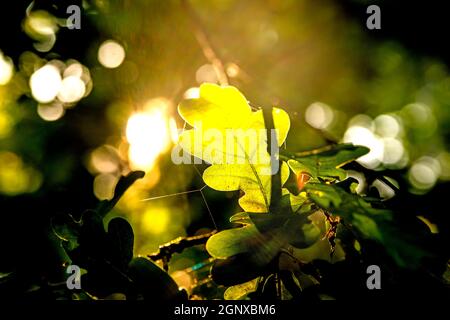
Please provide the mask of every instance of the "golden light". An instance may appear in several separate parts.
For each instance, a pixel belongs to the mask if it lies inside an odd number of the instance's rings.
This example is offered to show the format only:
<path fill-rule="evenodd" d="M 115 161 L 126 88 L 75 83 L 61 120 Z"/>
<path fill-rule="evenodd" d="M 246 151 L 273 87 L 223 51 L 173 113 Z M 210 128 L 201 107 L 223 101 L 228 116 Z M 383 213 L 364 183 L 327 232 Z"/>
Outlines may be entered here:
<path fill-rule="evenodd" d="M 405 150 L 403 145 L 401 141 L 394 138 L 383 138 L 382 140 L 384 148 L 383 157 L 382 162 L 389 165 L 397 164 L 401 161 L 405 154 Z"/>
<path fill-rule="evenodd" d="M 170 213 L 169 208 L 165 207 L 156 207 L 152 206 L 152 207 L 148 209 L 143 213 L 142 218 L 142 227 L 145 231 L 156 235 L 165 232 L 169 224 L 170 220 Z"/>
<path fill-rule="evenodd" d="M 90 156 L 90 164 L 93 170 L 94 171 L 102 173 L 113 173 L 118 171 L 120 166 L 120 157 L 116 149 L 109 145 L 103 145 L 92 152 Z"/>
<path fill-rule="evenodd" d="M 130 144 L 129 151 L 128 155 L 131 162 L 131 168 L 138 170 L 144 170 L 146 171 L 152 169 L 156 161 L 156 160 L 160 153 L 160 149 L 151 146 L 147 144 Z"/>
<path fill-rule="evenodd" d="M 375 136 L 371 130 L 365 127 L 356 126 L 352 126 L 347 129 L 344 135 L 344 142 L 348 143 L 352 143 L 355 145 L 359 145 L 368 147 L 370 149 L 369 153 L 357 159 L 359 162 L 370 168 L 374 168 L 378 166 L 383 159 L 384 155 L 384 145 L 382 141 Z"/>
<path fill-rule="evenodd" d="M 174 118 L 170 118 L 169 122 L 169 126 L 171 139 L 174 144 L 178 143 L 179 137 L 179 133 L 176 122 Z"/>
<path fill-rule="evenodd" d="M 114 195 L 114 189 L 118 181 L 118 177 L 112 174 L 108 173 L 101 173 L 95 177 L 93 187 L 94 195 L 100 200 L 111 200 Z"/>
<path fill-rule="evenodd" d="M 218 77 L 215 69 L 213 65 L 211 64 L 203 64 L 196 72 L 196 81 L 200 84 L 207 82 L 210 83 L 217 83 L 218 81 Z"/>
<path fill-rule="evenodd" d="M 11 79 L 13 75 L 14 67 L 12 61 L 9 57 L 4 56 L 2 52 L 0 50 L 0 85 L 6 85 Z"/>
<path fill-rule="evenodd" d="M 256 37 L 255 38 L 257 41 L 258 46 L 263 50 L 267 50 L 271 48 L 277 43 L 279 39 L 279 35 L 277 31 L 271 27 L 264 23 L 259 26 L 259 32 L 258 32 Z"/>
<path fill-rule="evenodd" d="M 450 153 L 446 151 L 442 151 L 438 156 L 437 159 L 439 162 L 441 169 L 441 175 L 440 177 L 444 180 L 450 180 Z"/>
<path fill-rule="evenodd" d="M 0 163 L 3 163 L 0 167 L 0 193 L 10 195 L 15 195 L 25 193 L 34 192 L 39 189 L 42 183 L 42 176 L 39 171 L 25 164 L 19 156 L 14 153 L 7 151 L 0 151 Z"/>
<path fill-rule="evenodd" d="M 195 285 L 195 280 L 191 275 L 191 274 L 183 270 L 179 270 L 172 273 L 171 272 L 171 276 L 177 284 L 179 288 L 183 288 L 184 289 L 190 294 L 192 293 L 193 286 Z"/>
<path fill-rule="evenodd" d="M 169 119 L 166 112 L 167 105 L 164 99 L 152 99 L 146 106 L 144 111 L 133 114 L 129 119 L 127 124 L 126 133 L 127 140 L 130 144 L 128 154 L 132 169 L 149 170 L 153 167 L 158 156 L 167 149 L 171 141 L 171 134 L 169 126 Z"/>
<path fill-rule="evenodd" d="M 227 75 L 231 78 L 235 78 L 239 75 L 240 71 L 240 70 L 239 66 L 234 63 L 228 63 L 226 67 L 226 71 Z"/>
<path fill-rule="evenodd" d="M 57 25 L 56 20 L 52 15 L 47 12 L 42 10 L 31 12 L 27 15 L 25 22 L 25 30 L 27 33 L 32 32 L 36 33 L 40 35 L 46 35 L 46 36 L 50 35 L 55 34 L 58 29 L 58 25 Z"/>
<path fill-rule="evenodd" d="M 103 42 L 100 47 L 98 51 L 98 60 L 104 67 L 109 68 L 116 68 L 121 65 L 125 58 L 125 51 L 122 45 L 115 41 L 111 40 L 106 40 L 108 41 Z"/>
<path fill-rule="evenodd" d="M 0 109 L 0 139 L 4 138 L 10 134 L 13 128 L 14 122 L 13 118 L 10 116 L 8 112 L 4 112 L 6 111 Z"/>
<path fill-rule="evenodd" d="M 327 105 L 323 103 L 319 102 L 315 102 L 306 109 L 305 116 L 306 121 L 313 127 L 319 129 L 324 129 L 328 127 L 332 123 L 334 116 L 332 109 Z"/>
<path fill-rule="evenodd" d="M 64 114 L 64 109 L 62 103 L 58 102 L 55 102 L 51 104 L 39 104 L 38 107 L 37 111 L 39 116 L 43 119 L 47 121 L 55 121 L 61 118 Z"/>
<path fill-rule="evenodd" d="M 70 76 L 74 76 L 80 78 L 82 77 L 83 73 L 83 67 L 80 63 L 76 62 L 75 62 L 73 63 L 72 63 L 64 70 L 63 75 L 65 78 Z"/>
<path fill-rule="evenodd" d="M 399 135 L 401 128 L 399 121 L 396 117 L 395 117 L 391 115 L 383 114 L 377 117 L 376 117 L 374 121 L 376 129 L 376 133 L 384 137 L 395 137 Z"/>
<path fill-rule="evenodd" d="M 59 28 L 57 19 L 49 13 L 47 11 L 41 10 L 34 11 L 32 12 L 27 9 L 27 16 L 23 24 L 24 30 L 28 36 L 39 42 L 33 44 L 36 50 L 43 52 L 47 52 L 51 50 L 54 45 L 56 41 L 56 33 Z"/>
<path fill-rule="evenodd" d="M 183 94 L 184 99 L 192 99 L 199 98 L 200 94 L 200 90 L 199 87 L 192 87 L 185 91 L 184 96 Z"/>
<path fill-rule="evenodd" d="M 358 162 L 372 169 L 382 164 L 390 167 L 401 168 L 405 167 L 409 161 L 409 156 L 400 137 L 403 127 L 401 120 L 395 115 L 382 114 L 378 116 L 373 121 L 370 116 L 363 114 L 358 114 L 349 121 L 347 130 L 344 135 L 343 141 L 349 143 L 365 146 L 369 148 L 370 152 L 364 156 L 359 158 Z"/>
<path fill-rule="evenodd" d="M 166 119 L 162 111 L 158 110 L 154 110 L 156 111 L 145 113 L 137 113 L 131 116 L 128 122 L 126 131 L 126 135 L 127 139 L 130 144 L 149 144 L 148 141 L 154 139 L 157 141 L 152 141 L 152 144 L 154 144 L 160 148 L 164 145 L 164 141 L 159 141 L 155 139 L 155 136 L 156 135 L 164 134 L 167 130 Z"/>
<path fill-rule="evenodd" d="M 67 103 L 72 103 L 77 101 L 81 99 L 85 94 L 86 88 L 84 82 L 78 76 L 71 75 L 64 78 L 61 83 L 61 87 L 59 92 L 57 96 L 60 101 Z"/>
<path fill-rule="evenodd" d="M 425 190 L 429 189 L 433 187 L 437 181 L 440 175 L 441 171 L 440 163 L 435 159 L 431 157 L 424 156 L 414 162 L 410 169 L 409 174 L 409 181 L 416 189 L 421 190 Z"/>
<path fill-rule="evenodd" d="M 358 114 L 351 118 L 348 124 L 349 128 L 350 127 L 356 126 L 366 128 L 372 131 L 376 130 L 375 129 L 375 125 L 372 119 L 372 118 L 367 115 L 363 114 Z"/>
<path fill-rule="evenodd" d="M 63 73 L 63 78 L 67 78 L 72 76 L 80 79 L 85 85 L 84 92 L 85 90 L 84 97 L 87 96 L 92 88 L 92 81 L 89 69 L 85 66 L 81 64 L 78 61 L 71 59 L 66 62 L 67 66 L 64 70 Z"/>
<path fill-rule="evenodd" d="M 53 65 L 48 64 L 35 71 L 32 75 L 30 79 L 30 85 L 33 97 L 38 101 L 42 103 L 48 103 L 54 100 L 60 90 L 62 81 L 59 69 Z"/>
<path fill-rule="evenodd" d="M 415 128 L 423 126 L 428 122 L 432 120 L 433 115 L 429 106 L 423 103 L 412 103 L 407 105 L 402 109 L 401 113 L 411 127 L 415 127 Z"/>

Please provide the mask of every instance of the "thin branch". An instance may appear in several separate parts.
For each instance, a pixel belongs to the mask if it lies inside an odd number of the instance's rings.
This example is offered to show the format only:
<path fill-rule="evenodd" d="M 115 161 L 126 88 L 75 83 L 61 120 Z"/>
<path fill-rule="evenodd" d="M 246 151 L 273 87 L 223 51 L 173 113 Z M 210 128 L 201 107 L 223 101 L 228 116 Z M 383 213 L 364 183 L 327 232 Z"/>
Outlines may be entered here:
<path fill-rule="evenodd" d="M 219 83 L 222 85 L 228 85 L 229 81 L 222 61 L 219 56 L 217 52 L 214 48 L 209 38 L 201 20 L 197 13 L 196 13 L 189 0 L 182 0 L 182 5 L 190 19 L 193 28 L 194 34 L 202 50 L 205 57 L 212 65 L 217 75 Z"/>
<path fill-rule="evenodd" d="M 164 268 L 167 272 L 168 268 L 168 263 L 174 253 L 179 253 L 188 248 L 196 245 L 205 244 L 209 238 L 217 232 L 217 230 L 210 231 L 212 232 L 190 237 L 180 237 L 160 246 L 158 251 L 148 256 L 151 260 L 155 261 L 162 260 L 163 262 Z"/>

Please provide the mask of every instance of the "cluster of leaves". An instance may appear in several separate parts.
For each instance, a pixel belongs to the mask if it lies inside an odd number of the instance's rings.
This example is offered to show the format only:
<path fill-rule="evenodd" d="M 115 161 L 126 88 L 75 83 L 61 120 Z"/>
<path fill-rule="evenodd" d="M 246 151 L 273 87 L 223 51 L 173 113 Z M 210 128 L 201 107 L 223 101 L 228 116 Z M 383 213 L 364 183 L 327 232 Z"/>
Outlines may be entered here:
<path fill-rule="evenodd" d="M 307 300 L 361 296 L 367 294 L 365 269 L 372 264 L 381 265 L 383 272 L 383 286 L 404 286 L 413 278 L 420 283 L 432 283 L 431 291 L 439 287 L 448 257 L 438 253 L 426 244 L 435 244 L 433 236 L 415 216 L 408 218 L 389 208 L 373 188 L 368 192 L 358 190 L 358 181 L 348 177 L 347 167 L 358 168 L 368 177 L 389 183 L 383 176 L 358 166 L 355 160 L 369 151 L 366 147 L 338 144 L 315 150 L 298 153 L 274 153 L 269 146 L 273 144 L 282 146 L 288 135 L 290 120 L 286 112 L 278 108 L 253 111 L 245 97 L 235 88 L 205 84 L 200 87 L 200 97 L 183 101 L 179 106 L 179 113 L 192 128 L 183 132 L 178 141 L 182 149 L 210 164 L 203 174 L 203 180 L 211 188 L 222 191 L 240 191 L 239 204 L 243 211 L 230 216 L 233 228 L 189 239 L 179 239 L 161 247 L 152 260 L 162 259 L 166 267 L 171 254 L 182 251 L 186 246 L 202 244 L 207 238 L 206 249 L 214 260 L 210 275 L 217 285 L 225 287 L 224 299 L 259 299 L 263 298 Z M 155 302 L 179 301 L 188 298 L 169 275 L 149 259 L 142 257 L 133 257 L 134 234 L 130 225 L 124 218 L 112 218 L 105 229 L 105 218 L 126 190 L 138 179 L 143 177 L 144 172 L 132 172 L 127 176 L 121 178 L 115 189 L 114 197 L 108 201 L 101 201 L 95 209 L 85 211 L 78 221 L 69 215 L 56 215 L 45 229 L 52 248 L 51 259 L 60 272 L 55 276 L 50 276 L 48 270 L 39 271 L 45 280 L 31 287 L 24 284 L 25 296 L 47 297 L 58 299 L 145 299 Z M 7 294 L 17 287 L 20 270 L 6 274 L 0 274 L 0 296 Z M 66 268 L 73 264 L 82 268 L 81 289 L 68 290 Z M 276 135 L 267 134 L 261 139 L 247 134 L 247 129 L 267 132 L 275 128 Z M 435 259 L 439 260 L 434 269 L 426 269 L 426 261 Z M 237 148 L 230 148 L 221 137 L 231 138 Z M 214 129 L 217 135 L 211 136 L 207 129 Z M 425 268 L 426 272 L 418 273 L 414 271 Z"/>
<path fill-rule="evenodd" d="M 58 215 L 53 217 L 48 232 L 49 241 L 52 245 L 54 258 L 59 269 L 58 275 L 52 279 L 26 290 L 24 294 L 25 298 L 37 298 L 48 297 L 54 299 L 109 299 L 120 300 L 125 299 L 138 300 L 143 299 L 156 302 L 176 301 L 188 298 L 184 290 L 180 291 L 177 285 L 172 278 L 152 261 L 143 257 L 133 257 L 134 235 L 131 225 L 123 218 L 117 217 L 110 220 L 105 231 L 104 219 L 129 187 L 137 180 L 144 176 L 144 172 L 136 171 L 121 178 L 115 188 L 114 197 L 110 200 L 102 200 L 94 210 L 85 210 L 79 222 L 70 215 Z M 80 289 L 69 288 L 67 282 L 74 283 L 75 279 L 68 279 L 71 274 L 66 272 L 69 265 L 77 265 L 81 270 Z M 11 273 L 1 279 L 0 288 L 7 292 L 11 285 L 16 285 L 15 274 Z"/>
<path fill-rule="evenodd" d="M 266 297 L 287 298 L 311 298 L 336 297 L 335 291 L 329 289 L 325 283 L 337 275 L 329 271 L 340 269 L 330 263 L 345 265 L 341 270 L 357 270 L 353 276 L 361 276 L 365 256 L 377 256 L 379 251 L 386 253 L 386 260 L 397 268 L 411 269 L 418 268 L 424 259 L 431 256 L 430 250 L 422 248 L 421 237 L 430 234 L 419 230 L 401 230 L 393 212 L 385 208 L 380 197 L 366 196 L 356 193 L 358 181 L 348 177 L 345 167 L 370 150 L 365 147 L 346 144 L 332 145 L 321 149 L 295 154 L 283 152 L 279 155 L 270 153 L 266 148 L 270 138 L 268 134 L 265 141 L 249 143 L 243 129 L 276 129 L 278 146 L 282 145 L 286 139 L 290 124 L 288 115 L 282 109 L 261 110 L 253 111 L 244 96 L 235 87 L 221 87 L 211 84 L 205 84 L 200 87 L 200 97 L 184 101 L 179 106 L 179 113 L 192 128 L 181 135 L 180 144 L 183 149 L 210 164 L 203 174 L 203 179 L 209 187 L 222 191 L 241 191 L 240 206 L 243 210 L 229 218 L 236 227 L 216 233 L 206 243 L 207 252 L 216 259 L 211 271 L 211 276 L 216 283 L 228 287 L 224 298 L 233 299 Z M 206 137 L 208 128 L 219 129 L 227 137 L 231 136 L 239 147 L 244 161 L 224 161 L 236 157 L 225 144 Z M 254 159 L 258 147 L 266 150 L 265 159 L 259 162 Z M 279 171 L 271 176 L 267 173 L 274 161 L 279 161 Z M 203 137 L 201 148 L 195 147 L 195 137 Z M 365 287 L 365 280 L 359 279 L 358 288 Z"/>

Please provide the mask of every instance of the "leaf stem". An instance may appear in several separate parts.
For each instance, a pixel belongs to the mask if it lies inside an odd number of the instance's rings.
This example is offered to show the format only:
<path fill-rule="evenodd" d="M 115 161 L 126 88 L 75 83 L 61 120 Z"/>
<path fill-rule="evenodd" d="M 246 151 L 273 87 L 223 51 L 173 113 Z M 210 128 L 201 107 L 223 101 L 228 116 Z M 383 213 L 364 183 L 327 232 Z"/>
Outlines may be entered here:
<path fill-rule="evenodd" d="M 281 169 L 279 157 L 278 152 L 273 153 L 274 149 L 272 145 L 276 146 L 275 150 L 278 150 L 278 142 L 276 134 L 272 111 L 274 109 L 271 107 L 269 108 L 263 108 L 263 114 L 267 137 L 267 151 L 270 155 L 271 171 L 271 197 L 269 209 L 270 213 L 274 213 L 278 211 L 282 193 L 281 190 Z"/>
<path fill-rule="evenodd" d="M 163 260 L 164 268 L 166 271 L 168 268 L 168 263 L 171 257 L 175 253 L 180 253 L 185 249 L 196 245 L 205 244 L 209 238 L 217 232 L 217 230 L 210 231 L 211 232 L 195 236 L 187 237 L 180 237 L 160 246 L 158 251 L 147 257 L 154 261 Z"/>

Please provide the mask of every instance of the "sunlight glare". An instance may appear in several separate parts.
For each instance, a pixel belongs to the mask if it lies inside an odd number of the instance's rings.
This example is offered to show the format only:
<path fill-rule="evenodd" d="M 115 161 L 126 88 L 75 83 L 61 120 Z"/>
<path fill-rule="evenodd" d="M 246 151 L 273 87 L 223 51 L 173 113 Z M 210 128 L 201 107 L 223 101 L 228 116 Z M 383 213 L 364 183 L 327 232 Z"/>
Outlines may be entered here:
<path fill-rule="evenodd" d="M 54 100 L 60 90 L 62 81 L 59 69 L 53 65 L 48 64 L 35 71 L 32 75 L 30 79 L 30 85 L 33 97 L 38 101 L 42 103 L 48 103 Z"/>
<path fill-rule="evenodd" d="M 145 231 L 154 234 L 161 234 L 165 232 L 169 224 L 170 218 L 170 213 L 169 208 L 165 207 L 153 207 L 148 209 L 143 213 L 142 218 L 142 225 Z"/>
<path fill-rule="evenodd" d="M 401 128 L 398 119 L 393 116 L 385 114 L 383 114 L 375 118 L 374 123 L 375 121 L 376 132 L 380 135 L 384 137 L 394 137 L 398 136 L 399 133 Z"/>
<path fill-rule="evenodd" d="M 405 151 L 402 142 L 394 138 L 385 138 L 383 139 L 382 140 L 384 148 L 383 157 L 383 158 L 382 162 L 386 164 L 395 164 L 399 163 L 403 156 Z"/>
<path fill-rule="evenodd" d="M 121 65 L 125 58 L 125 50 L 122 45 L 112 40 L 108 40 L 103 42 L 100 47 L 98 51 L 98 60 L 104 67 L 109 68 L 116 68 Z"/>
<path fill-rule="evenodd" d="M 192 87 L 185 91 L 184 96 L 183 94 L 184 99 L 192 99 L 199 98 L 200 94 L 200 90 L 199 87 Z"/>
<path fill-rule="evenodd" d="M 441 172 L 439 161 L 433 158 L 428 156 L 424 156 L 414 162 L 410 169 L 409 174 L 409 178 L 410 182 L 416 189 L 423 190 L 429 189 L 434 186 L 438 179 Z"/>
<path fill-rule="evenodd" d="M 319 102 L 315 102 L 308 107 L 305 113 L 305 118 L 308 123 L 313 127 L 319 129 L 325 129 L 330 125 L 333 120 L 334 116 L 332 109 L 327 105 L 323 103 Z"/>
<path fill-rule="evenodd" d="M 374 168 L 379 165 L 383 158 L 384 148 L 383 142 L 374 135 L 372 131 L 364 127 L 356 126 L 352 126 L 347 129 L 344 136 L 344 142 L 348 143 L 352 143 L 355 145 L 360 145 L 368 147 L 371 151 L 369 153 L 359 158 L 357 161 L 363 164 L 369 168 Z"/>
<path fill-rule="evenodd" d="M 84 82 L 77 76 L 71 75 L 72 76 L 65 77 L 62 81 L 60 90 L 57 96 L 60 101 L 67 103 L 73 103 L 80 100 L 84 96 L 86 89 Z"/>
<path fill-rule="evenodd" d="M 160 107 L 132 115 L 128 121 L 126 131 L 126 136 L 130 145 L 128 153 L 131 164 L 134 169 L 148 170 L 153 167 L 158 156 L 168 148 L 171 139 L 169 130 L 168 119 L 165 110 Z"/>
<path fill-rule="evenodd" d="M 218 81 L 218 77 L 215 69 L 213 65 L 211 64 L 203 64 L 196 72 L 196 81 L 200 84 L 207 82 L 205 83 L 217 83 Z"/>
<path fill-rule="evenodd" d="M 118 179 L 115 175 L 108 173 L 101 173 L 95 177 L 93 187 L 95 196 L 100 200 L 109 200 L 113 198 L 114 194 L 114 189 L 118 181 Z"/>
<path fill-rule="evenodd" d="M 39 116 L 44 120 L 49 121 L 55 121 L 61 118 L 64 114 L 64 110 L 63 105 L 59 102 L 55 102 L 51 104 L 39 104 L 38 107 L 37 111 Z"/>
<path fill-rule="evenodd" d="M 14 69 L 12 61 L 9 57 L 4 56 L 2 52 L 0 50 L 0 85 L 6 85 L 11 79 L 12 78 Z"/>

